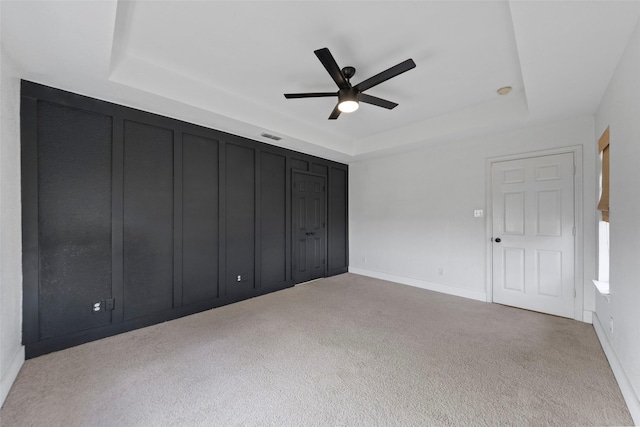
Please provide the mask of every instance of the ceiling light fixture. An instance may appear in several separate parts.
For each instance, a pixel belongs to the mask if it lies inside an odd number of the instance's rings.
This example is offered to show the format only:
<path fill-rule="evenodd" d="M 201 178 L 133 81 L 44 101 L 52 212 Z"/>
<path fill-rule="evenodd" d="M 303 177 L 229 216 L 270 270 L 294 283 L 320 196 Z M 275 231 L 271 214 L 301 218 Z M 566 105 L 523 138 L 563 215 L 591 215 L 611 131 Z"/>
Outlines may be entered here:
<path fill-rule="evenodd" d="M 497 90 L 497 93 L 502 96 L 506 95 L 510 93 L 512 89 L 513 88 L 509 86 L 505 86 Z"/>
<path fill-rule="evenodd" d="M 345 100 L 340 103 L 338 107 L 341 112 L 346 113 L 350 113 L 355 111 L 359 108 L 359 104 L 357 101 L 349 100 Z"/>

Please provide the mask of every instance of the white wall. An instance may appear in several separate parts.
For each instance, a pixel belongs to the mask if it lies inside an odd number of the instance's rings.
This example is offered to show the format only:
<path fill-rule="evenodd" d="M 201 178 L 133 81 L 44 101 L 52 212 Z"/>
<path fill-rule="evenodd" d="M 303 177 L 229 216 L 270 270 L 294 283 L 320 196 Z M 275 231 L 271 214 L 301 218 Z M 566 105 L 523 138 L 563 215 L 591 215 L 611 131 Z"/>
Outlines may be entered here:
<path fill-rule="evenodd" d="M 609 276 L 611 297 L 609 303 L 603 296 L 597 295 L 594 324 L 636 423 L 640 425 L 640 405 L 638 399 L 640 395 L 640 195 L 638 188 L 640 181 L 640 23 L 636 28 L 597 111 L 595 118 L 595 138 L 599 137 L 609 125 L 610 129 L 610 257 Z M 613 334 L 609 329 L 610 317 L 614 322 Z"/>
<path fill-rule="evenodd" d="M 592 117 L 583 117 L 471 140 L 428 146 L 413 151 L 355 163 L 350 166 L 350 271 L 486 301 L 487 281 L 487 251 L 486 218 L 473 218 L 474 209 L 482 209 L 487 213 L 486 162 L 488 158 L 569 146 L 583 145 L 584 165 L 583 174 L 586 185 L 583 194 L 585 220 L 589 227 L 584 233 L 585 280 L 578 292 L 585 289 L 584 310 L 594 310 L 594 292 L 590 280 L 594 277 L 595 241 L 595 214 L 592 208 L 595 202 L 594 126 Z"/>
<path fill-rule="evenodd" d="M 0 404 L 3 403 L 24 360 L 24 348 L 21 343 L 22 307 L 21 231 L 20 168 L 19 112 L 20 98 L 20 82 L 14 63 L 2 48 L 0 52 Z"/>

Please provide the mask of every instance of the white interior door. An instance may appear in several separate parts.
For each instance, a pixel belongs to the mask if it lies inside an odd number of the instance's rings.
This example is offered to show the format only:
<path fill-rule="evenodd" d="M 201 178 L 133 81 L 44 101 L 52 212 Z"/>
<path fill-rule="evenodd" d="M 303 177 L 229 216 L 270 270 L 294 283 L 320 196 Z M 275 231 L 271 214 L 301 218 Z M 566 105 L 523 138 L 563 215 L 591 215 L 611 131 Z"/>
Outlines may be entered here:
<path fill-rule="evenodd" d="M 575 237 L 574 212 L 574 164 L 573 152 L 492 163 L 493 235 L 493 302 L 566 317 L 574 318 L 575 281 L 574 276 L 574 241 Z"/>

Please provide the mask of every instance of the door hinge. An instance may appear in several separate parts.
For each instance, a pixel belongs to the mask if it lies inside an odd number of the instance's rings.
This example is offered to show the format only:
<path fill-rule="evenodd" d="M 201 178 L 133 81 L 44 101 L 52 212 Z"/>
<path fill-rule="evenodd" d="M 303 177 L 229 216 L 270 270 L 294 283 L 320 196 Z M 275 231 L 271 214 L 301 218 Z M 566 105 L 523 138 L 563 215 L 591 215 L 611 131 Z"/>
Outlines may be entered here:
<path fill-rule="evenodd" d="M 577 166 L 573 165 L 573 175 L 576 175 L 576 167 Z"/>
<path fill-rule="evenodd" d="M 573 236 L 576 236 L 576 229 L 574 226 L 572 230 Z"/>
<path fill-rule="evenodd" d="M 322 262 L 324 266 L 325 263 L 325 259 L 324 258 Z"/>
<path fill-rule="evenodd" d="M 574 289 L 574 298 L 577 298 L 577 292 L 575 288 Z"/>

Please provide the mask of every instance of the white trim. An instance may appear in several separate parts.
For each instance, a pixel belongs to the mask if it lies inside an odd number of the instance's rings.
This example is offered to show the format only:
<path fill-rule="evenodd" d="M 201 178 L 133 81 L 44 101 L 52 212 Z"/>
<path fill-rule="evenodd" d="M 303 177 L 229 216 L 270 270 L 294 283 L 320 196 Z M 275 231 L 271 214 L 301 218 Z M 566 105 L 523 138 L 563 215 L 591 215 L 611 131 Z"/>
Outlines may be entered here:
<path fill-rule="evenodd" d="M 13 384 L 25 360 L 25 349 L 22 345 L 14 355 L 10 362 L 5 374 L 0 381 L 0 406 L 3 404 L 10 391 Z"/>
<path fill-rule="evenodd" d="M 487 298 L 486 294 L 480 291 L 476 291 L 455 286 L 447 285 L 406 277 L 364 269 L 349 267 L 349 272 L 365 276 L 384 280 L 425 289 L 442 293 L 471 299 L 486 302 Z"/>
<path fill-rule="evenodd" d="M 633 388 L 618 359 L 614 349 L 610 343 L 606 335 L 599 319 L 597 313 L 593 313 L 593 325 L 597 336 L 619 386 L 621 392 L 636 426 L 640 424 L 640 401 Z"/>
<path fill-rule="evenodd" d="M 583 313 L 583 320 L 581 320 L 585 323 L 592 324 L 593 322 L 593 312 L 588 310 L 584 310 Z"/>
<path fill-rule="evenodd" d="M 592 281 L 594 285 L 600 294 L 601 295 L 606 298 L 607 302 L 611 301 L 610 300 L 610 286 L 609 282 L 605 282 L 596 280 L 592 280 Z"/>
<path fill-rule="evenodd" d="M 573 153 L 575 170 L 574 181 L 574 224 L 576 231 L 574 243 L 574 287 L 576 294 L 574 301 L 574 320 L 585 321 L 584 316 L 584 262 L 583 243 L 584 239 L 583 212 L 583 146 L 570 146 L 559 148 L 494 157 L 486 159 L 486 179 L 485 183 L 486 205 L 486 275 L 486 302 L 493 302 L 492 249 L 493 224 L 492 175 L 492 167 L 493 163 L 559 154 Z"/>

